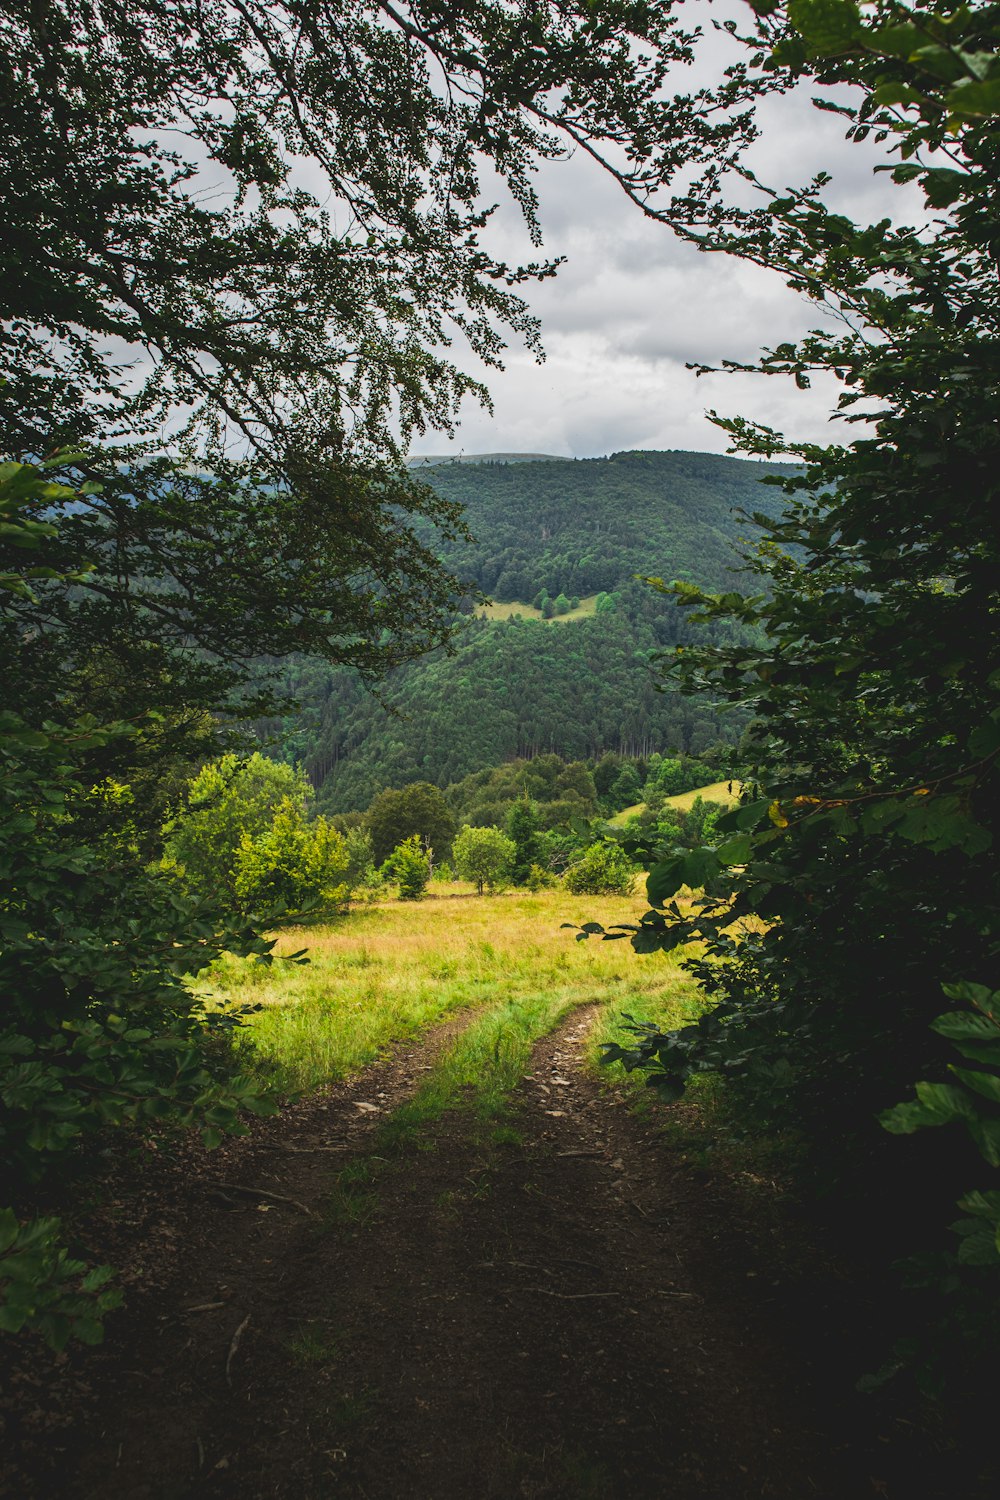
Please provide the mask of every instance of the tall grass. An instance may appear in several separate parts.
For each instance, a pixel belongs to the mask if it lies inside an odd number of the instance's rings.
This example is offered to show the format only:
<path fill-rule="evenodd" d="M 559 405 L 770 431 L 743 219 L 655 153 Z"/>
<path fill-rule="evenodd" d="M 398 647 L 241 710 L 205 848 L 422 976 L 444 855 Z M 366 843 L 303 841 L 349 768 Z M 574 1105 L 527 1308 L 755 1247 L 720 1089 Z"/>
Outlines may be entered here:
<path fill-rule="evenodd" d="M 269 970 L 232 957 L 219 962 L 209 974 L 210 990 L 222 1004 L 260 1004 L 246 1032 L 248 1070 L 294 1092 L 345 1077 L 381 1055 L 390 1045 L 463 1010 L 484 1012 L 481 1047 L 497 1049 L 498 1060 L 509 1045 L 514 1069 L 515 1037 L 540 1034 L 571 1005 L 597 999 L 615 1006 L 670 1006 L 691 987 L 671 956 L 636 957 L 627 943 L 580 943 L 559 924 L 593 919 L 606 925 L 634 919 L 639 905 L 631 898 L 576 896 L 561 889 L 532 893 L 516 891 L 493 897 L 449 894 L 418 903 L 389 902 L 352 911 L 329 926 L 285 931 L 278 940 L 276 964 Z M 484 1059 L 471 1039 L 467 1061 L 455 1063 L 458 1072 L 474 1073 Z M 307 947 L 311 961 L 305 966 L 283 964 L 279 956 Z"/>

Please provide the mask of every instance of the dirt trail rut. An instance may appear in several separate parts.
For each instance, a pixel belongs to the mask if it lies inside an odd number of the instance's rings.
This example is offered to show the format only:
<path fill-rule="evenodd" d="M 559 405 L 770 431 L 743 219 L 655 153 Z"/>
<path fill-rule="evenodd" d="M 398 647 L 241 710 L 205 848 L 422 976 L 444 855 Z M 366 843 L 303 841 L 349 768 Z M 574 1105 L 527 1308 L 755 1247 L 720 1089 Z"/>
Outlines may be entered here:
<path fill-rule="evenodd" d="M 423 1144 L 385 1161 L 374 1150 L 376 1125 L 415 1087 L 461 1021 L 257 1130 L 253 1138 L 166 1176 L 155 1188 L 160 1208 L 137 1243 L 147 1260 L 170 1232 L 172 1279 L 159 1287 L 146 1282 L 89 1366 L 95 1386 L 86 1431 L 58 1431 L 16 1493 L 117 1500 L 292 1500 L 578 1500 L 624 1497 L 856 1500 L 932 1493 L 896 1485 L 876 1446 L 851 1454 L 837 1432 L 855 1413 L 825 1406 L 819 1380 L 774 1312 L 764 1278 L 737 1254 L 723 1210 L 661 1140 L 579 1064 L 594 1008 L 586 1006 L 537 1046 L 501 1141 L 475 1130 L 469 1115 L 458 1111 L 431 1127 Z"/>

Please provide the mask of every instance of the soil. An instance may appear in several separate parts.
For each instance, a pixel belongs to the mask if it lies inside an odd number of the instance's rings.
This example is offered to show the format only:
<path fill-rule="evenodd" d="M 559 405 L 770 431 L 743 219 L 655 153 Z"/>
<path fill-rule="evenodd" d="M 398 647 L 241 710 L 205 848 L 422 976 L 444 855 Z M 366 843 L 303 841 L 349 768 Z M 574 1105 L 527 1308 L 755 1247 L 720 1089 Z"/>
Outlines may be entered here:
<path fill-rule="evenodd" d="M 580 1064 L 593 1010 L 584 1007 L 538 1045 L 502 1132 L 477 1126 L 472 1111 L 454 1111 L 414 1146 L 382 1156 L 376 1130 L 463 1021 L 450 1022 L 358 1076 L 254 1125 L 252 1135 L 208 1155 L 189 1145 L 116 1164 L 81 1222 L 92 1252 L 127 1268 L 128 1306 L 110 1319 L 105 1345 L 55 1358 L 20 1345 L 3 1406 L 8 1460 L 3 1496 L 94 1500 L 292 1500 L 610 1500 L 615 1497 L 923 1500 L 927 1497 L 988 1494 L 967 1479 L 956 1489 L 954 1440 L 853 1391 L 858 1327 L 866 1315 L 855 1287 L 804 1247 L 792 1222 L 742 1206 L 725 1181 L 692 1165 L 659 1126 Z"/>

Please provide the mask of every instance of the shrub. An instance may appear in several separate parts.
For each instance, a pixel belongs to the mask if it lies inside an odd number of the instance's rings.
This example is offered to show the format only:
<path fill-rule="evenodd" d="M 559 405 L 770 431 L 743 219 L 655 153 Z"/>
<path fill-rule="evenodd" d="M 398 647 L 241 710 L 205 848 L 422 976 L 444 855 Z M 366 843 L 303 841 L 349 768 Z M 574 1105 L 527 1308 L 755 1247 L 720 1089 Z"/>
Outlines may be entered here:
<path fill-rule="evenodd" d="M 234 889 L 244 911 L 280 908 L 291 913 L 314 907 L 329 908 L 342 906 L 350 897 L 348 841 L 323 817 L 307 823 L 301 804 L 286 798 L 277 808 L 270 826 L 256 838 L 244 833 L 237 855 L 234 873 Z"/>
<path fill-rule="evenodd" d="M 269 947 L 250 928 L 235 926 L 129 851 L 128 800 L 119 789 L 101 803 L 110 825 L 100 839 L 93 836 L 94 791 L 79 780 L 78 758 L 103 737 L 131 733 L 131 726 L 98 726 L 89 721 L 43 732 L 26 729 L 10 714 L 0 720 L 0 764 L 7 814 L 0 824 L 0 1096 L 0 1142 L 10 1191 L 27 1199 L 30 1187 L 52 1179 L 63 1161 L 89 1138 L 116 1126 L 149 1127 L 164 1119 L 201 1127 L 206 1144 L 218 1144 L 223 1131 L 239 1131 L 241 1107 L 271 1112 L 246 1079 L 231 1076 L 226 1049 L 209 1045 L 214 1034 L 223 1044 L 238 1018 L 207 1015 L 185 980 L 228 950 L 269 960 Z M 100 1337 L 100 1317 L 114 1301 L 103 1269 L 89 1271 L 67 1258 L 55 1221 L 23 1218 L 10 1210 L 0 1213 L 0 1329 L 34 1328 L 59 1347 L 72 1334 L 88 1342 Z"/>
<path fill-rule="evenodd" d="M 418 900 L 423 894 L 430 878 L 430 860 L 419 834 L 413 834 L 398 845 L 383 866 L 384 873 L 398 884 L 400 899 Z"/>
<path fill-rule="evenodd" d="M 609 839 L 592 845 L 567 868 L 565 882 L 568 889 L 575 894 L 631 894 L 636 872 L 621 847 Z"/>
<path fill-rule="evenodd" d="M 244 841 L 258 841 L 270 827 L 279 806 L 294 801 L 305 814 L 313 793 L 303 773 L 257 753 L 244 760 L 232 753 L 205 765 L 189 784 L 184 802 L 164 828 L 167 861 L 178 868 L 187 887 L 203 897 L 239 902 L 236 879 L 237 864 Z"/>

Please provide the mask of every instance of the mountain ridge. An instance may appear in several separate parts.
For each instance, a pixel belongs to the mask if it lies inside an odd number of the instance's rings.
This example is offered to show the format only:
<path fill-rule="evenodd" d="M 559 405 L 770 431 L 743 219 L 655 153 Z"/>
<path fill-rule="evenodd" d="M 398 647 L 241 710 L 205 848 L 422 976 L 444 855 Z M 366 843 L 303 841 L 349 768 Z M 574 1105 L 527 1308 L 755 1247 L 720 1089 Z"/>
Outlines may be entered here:
<path fill-rule="evenodd" d="M 730 639 L 732 626 L 696 626 L 674 600 L 636 580 L 645 575 L 689 580 L 711 590 L 739 588 L 755 529 L 738 512 L 777 513 L 782 493 L 759 481 L 792 473 L 791 467 L 683 451 L 632 450 L 602 459 L 434 467 L 423 477 L 444 495 L 462 502 L 473 538 L 438 546 L 447 565 L 468 583 L 467 612 L 450 647 L 392 672 L 374 698 L 348 670 L 290 664 L 280 685 L 302 705 L 297 712 L 267 726 L 285 755 L 304 764 L 327 812 L 363 809 L 381 788 L 428 780 L 442 786 L 516 758 L 553 752 L 568 760 L 592 759 L 608 751 L 631 755 L 678 751 L 696 754 L 739 738 L 746 715 L 719 716 L 710 702 L 686 699 L 659 680 L 657 658 L 697 639 Z M 558 624 L 504 610 L 505 618 L 477 618 L 475 593 L 527 607 L 544 588 L 550 599 L 603 596 L 590 613 Z"/>

